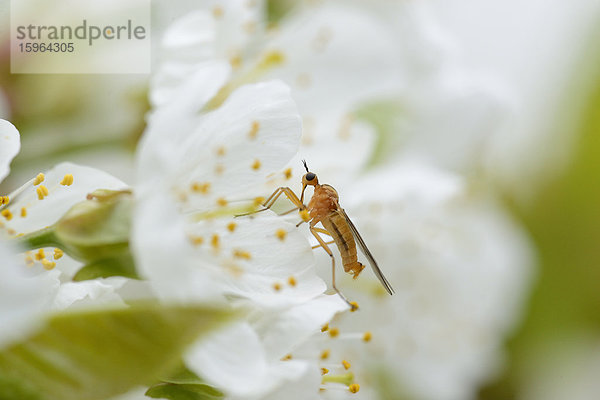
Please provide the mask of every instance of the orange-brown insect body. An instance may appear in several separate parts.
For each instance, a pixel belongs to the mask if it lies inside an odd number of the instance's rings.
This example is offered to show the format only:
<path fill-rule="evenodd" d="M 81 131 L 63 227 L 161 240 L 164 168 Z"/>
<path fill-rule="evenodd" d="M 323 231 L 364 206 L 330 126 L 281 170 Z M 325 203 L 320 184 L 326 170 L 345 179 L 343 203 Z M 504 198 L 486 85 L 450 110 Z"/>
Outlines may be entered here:
<path fill-rule="evenodd" d="M 341 255 L 344 271 L 352 274 L 355 280 L 365 266 L 358 261 L 356 245 L 352 232 L 344 216 L 339 211 L 338 195 L 334 188 L 328 185 L 315 185 L 314 193 L 308 205 L 308 209 L 311 219 L 311 227 L 321 222 L 323 226 L 331 235 Z"/>

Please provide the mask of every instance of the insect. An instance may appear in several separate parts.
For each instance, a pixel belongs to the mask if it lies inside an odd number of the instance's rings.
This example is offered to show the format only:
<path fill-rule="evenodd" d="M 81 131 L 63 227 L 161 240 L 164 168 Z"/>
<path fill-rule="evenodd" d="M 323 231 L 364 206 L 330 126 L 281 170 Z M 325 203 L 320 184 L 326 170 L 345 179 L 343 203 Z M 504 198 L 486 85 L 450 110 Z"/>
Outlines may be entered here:
<path fill-rule="evenodd" d="M 349 302 L 336 286 L 335 281 L 335 259 L 329 245 L 335 243 L 341 255 L 344 271 L 353 275 L 354 280 L 358 277 L 365 266 L 358 261 L 356 246 L 356 242 L 369 263 L 373 271 L 390 296 L 395 292 L 381 271 L 375 260 L 355 226 L 339 203 L 339 196 L 337 192 L 332 186 L 325 184 L 320 184 L 315 173 L 310 172 L 304 159 L 303 164 L 306 171 L 302 178 L 302 190 L 300 198 L 288 187 L 278 187 L 263 204 L 264 208 L 254 212 L 260 212 L 271 208 L 282 193 L 296 206 L 284 214 L 297 210 L 308 213 L 306 220 L 301 221 L 297 226 L 305 222 L 309 222 L 309 230 L 319 243 L 312 248 L 322 247 L 331 258 L 332 266 L 332 285 L 337 294 L 355 310 L 357 304 Z M 305 191 L 308 186 L 314 186 L 314 193 L 307 206 L 303 203 Z M 328 235 L 333 240 L 326 242 L 320 235 Z M 315 226 L 320 222 L 323 228 Z"/>

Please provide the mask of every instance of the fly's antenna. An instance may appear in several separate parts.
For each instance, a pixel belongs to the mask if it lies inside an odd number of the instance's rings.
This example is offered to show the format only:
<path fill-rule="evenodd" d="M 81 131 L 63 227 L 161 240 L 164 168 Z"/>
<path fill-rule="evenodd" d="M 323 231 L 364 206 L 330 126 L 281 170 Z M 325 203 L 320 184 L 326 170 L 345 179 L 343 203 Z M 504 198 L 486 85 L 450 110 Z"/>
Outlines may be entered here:
<path fill-rule="evenodd" d="M 303 163 L 305 170 L 306 168 L 306 170 L 308 174 L 309 170 L 307 166 L 307 164 L 305 160 L 302 160 L 302 164 Z"/>

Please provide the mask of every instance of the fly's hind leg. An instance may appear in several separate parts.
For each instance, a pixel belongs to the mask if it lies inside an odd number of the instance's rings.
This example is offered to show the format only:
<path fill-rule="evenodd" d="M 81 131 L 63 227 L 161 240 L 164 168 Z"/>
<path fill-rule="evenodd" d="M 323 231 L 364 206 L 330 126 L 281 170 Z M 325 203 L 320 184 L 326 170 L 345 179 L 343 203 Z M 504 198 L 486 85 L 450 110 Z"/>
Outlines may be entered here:
<path fill-rule="evenodd" d="M 270 209 L 275 203 L 282 193 L 294 204 L 294 208 L 284 213 L 286 214 L 295 210 L 305 208 L 304 204 L 303 204 L 292 190 L 288 187 L 278 187 L 267 199 L 263 204 L 263 208 L 261 209 L 242 214 L 236 215 L 234 216 L 237 217 L 246 216 L 261 212 Z"/>
<path fill-rule="evenodd" d="M 311 226 L 309 229 L 310 231 L 317 240 L 319 244 L 327 253 L 330 257 L 332 262 L 332 287 L 336 292 L 351 308 L 353 311 L 357 305 L 351 303 L 341 292 L 341 291 L 337 289 L 335 282 L 335 259 L 331 250 L 328 246 L 326 242 L 320 237 L 318 232 L 322 229 Z"/>
<path fill-rule="evenodd" d="M 327 230 L 315 227 L 313 227 L 314 230 L 319 233 L 325 234 L 331 237 L 331 235 Z M 327 244 L 327 245 L 335 243 L 335 242 L 336 241 L 332 240 L 324 243 Z M 318 245 L 312 246 L 312 250 L 313 249 L 323 246 L 320 244 L 316 244 Z"/>

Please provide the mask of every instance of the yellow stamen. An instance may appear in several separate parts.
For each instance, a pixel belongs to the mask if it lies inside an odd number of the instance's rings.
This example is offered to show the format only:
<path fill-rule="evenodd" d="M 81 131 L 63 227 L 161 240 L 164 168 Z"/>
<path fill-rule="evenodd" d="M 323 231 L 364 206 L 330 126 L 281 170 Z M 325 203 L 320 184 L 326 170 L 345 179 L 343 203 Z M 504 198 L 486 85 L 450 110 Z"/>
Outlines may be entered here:
<path fill-rule="evenodd" d="M 50 261 L 44 258 L 44 259 L 41 260 L 42 266 L 43 264 L 44 269 L 48 270 L 52 270 L 56 265 L 56 262 Z"/>
<path fill-rule="evenodd" d="M 311 218 L 309 213 L 308 210 L 304 209 L 300 211 L 299 210 L 299 214 L 303 221 L 307 222 L 310 221 Z"/>
<path fill-rule="evenodd" d="M 287 235 L 287 231 L 281 228 L 275 232 L 276 237 L 282 241 L 285 239 Z"/>
<path fill-rule="evenodd" d="M 215 166 L 215 172 L 217 175 L 221 175 L 224 171 L 224 166 L 221 164 L 219 164 Z"/>
<path fill-rule="evenodd" d="M 227 224 L 227 228 L 230 232 L 234 232 L 237 226 L 235 222 L 231 222 Z"/>
<path fill-rule="evenodd" d="M 3 210 L 0 213 L 5 219 L 10 221 L 12 219 L 13 215 L 11 211 L 7 209 Z"/>
<path fill-rule="evenodd" d="M 359 307 L 357 303 L 355 302 L 350 302 L 350 307 L 351 305 L 350 311 L 353 312 L 359 309 Z"/>
<path fill-rule="evenodd" d="M 283 171 L 285 172 L 283 172 L 286 179 L 290 179 L 292 176 L 292 168 L 288 168 Z"/>
<path fill-rule="evenodd" d="M 206 182 L 207 183 L 201 183 L 195 182 L 191 184 L 191 190 L 196 193 L 206 194 L 209 192 L 210 188 L 210 183 Z"/>
<path fill-rule="evenodd" d="M 217 156 L 224 156 L 226 152 L 226 148 L 223 146 L 221 146 L 217 148 L 216 151 Z"/>
<path fill-rule="evenodd" d="M 344 360 L 343 359 L 342 364 L 345 370 L 348 370 L 351 366 L 351 365 L 348 361 Z"/>
<path fill-rule="evenodd" d="M 331 328 L 330 330 L 329 328 L 329 333 L 330 337 L 334 338 L 338 336 L 339 334 L 339 329 L 337 328 Z"/>
<path fill-rule="evenodd" d="M 257 206 L 262 205 L 265 200 L 265 198 L 259 196 L 254 199 L 254 205 Z"/>
<path fill-rule="evenodd" d="M 211 239 L 211 244 L 213 248 L 218 249 L 220 246 L 220 239 L 218 235 L 214 233 Z"/>
<path fill-rule="evenodd" d="M 7 228 L 7 233 L 10 235 L 15 235 L 16 233 L 16 231 L 14 229 L 10 228 L 8 230 Z"/>
<path fill-rule="evenodd" d="M 203 244 L 204 240 L 205 239 L 201 236 L 197 236 L 191 235 L 189 238 L 191 242 L 194 246 L 198 246 Z"/>
<path fill-rule="evenodd" d="M 327 324 L 323 325 L 321 328 L 321 332 L 325 332 L 329 329 L 329 325 Z"/>
<path fill-rule="evenodd" d="M 218 19 L 222 17 L 224 13 L 223 9 L 219 6 L 215 6 L 212 10 L 213 17 L 216 19 Z"/>
<path fill-rule="evenodd" d="M 292 359 L 292 355 L 290 354 L 285 355 L 282 359 L 282 361 L 290 360 Z"/>
<path fill-rule="evenodd" d="M 274 283 L 273 285 L 273 289 L 276 291 L 280 291 L 282 287 L 280 283 Z"/>
<path fill-rule="evenodd" d="M 57 260 L 61 258 L 64 254 L 64 253 L 61 249 L 57 248 L 55 248 L 54 251 L 54 256 L 53 256 L 55 260 Z"/>
<path fill-rule="evenodd" d="M 49 193 L 48 188 L 43 185 L 39 185 L 36 190 L 37 195 L 39 200 L 43 200 Z"/>
<path fill-rule="evenodd" d="M 46 258 L 45 253 L 43 248 L 40 248 L 35 254 L 35 259 L 39 261 Z"/>
<path fill-rule="evenodd" d="M 321 368 L 321 374 L 324 375 L 330 372 L 329 371 L 327 368 L 326 368 Z"/>
<path fill-rule="evenodd" d="M 364 333 L 363 337 L 363 341 L 368 342 L 372 339 L 372 335 L 371 332 L 368 331 Z"/>
<path fill-rule="evenodd" d="M 251 166 L 252 169 L 256 170 L 260 169 L 261 165 L 261 164 L 260 160 L 256 159 Z"/>
<path fill-rule="evenodd" d="M 8 204 L 10 200 L 9 197 L 10 196 L 0 196 L 0 205 L 4 205 Z"/>
<path fill-rule="evenodd" d="M 330 352 L 329 350 L 325 350 L 321 353 L 320 358 L 323 360 L 325 360 L 329 358 Z"/>
<path fill-rule="evenodd" d="M 254 139 L 256 138 L 260 128 L 260 123 L 257 121 L 253 121 L 252 124 L 251 129 L 248 134 L 248 135 L 250 139 Z"/>
<path fill-rule="evenodd" d="M 241 56 L 242 55 L 237 54 L 230 57 L 229 62 L 232 68 L 234 69 L 238 69 L 242 66 L 243 60 Z"/>
<path fill-rule="evenodd" d="M 360 385 L 355 383 L 354 383 L 349 386 L 349 391 L 353 393 L 357 393 L 360 389 Z"/>
<path fill-rule="evenodd" d="M 292 276 L 288 278 L 288 284 L 293 287 L 295 287 L 297 283 L 295 278 Z"/>
<path fill-rule="evenodd" d="M 66 174 L 63 178 L 60 184 L 64 186 L 69 186 L 73 184 L 74 179 L 72 174 Z"/>
<path fill-rule="evenodd" d="M 32 256 L 28 255 L 25 258 L 25 262 L 28 267 L 30 267 L 34 265 L 34 260 Z"/>
<path fill-rule="evenodd" d="M 40 184 L 40 183 L 44 181 L 45 177 L 46 176 L 42 173 L 40 173 L 34 178 L 33 185 L 36 186 Z"/>
<path fill-rule="evenodd" d="M 27 211 L 26 207 L 22 207 L 20 212 L 20 216 L 23 218 L 27 216 Z"/>
<path fill-rule="evenodd" d="M 242 250 L 234 250 L 233 253 L 234 257 L 249 260 L 252 258 L 250 253 L 246 251 Z"/>
<path fill-rule="evenodd" d="M 224 207 L 228 205 L 228 201 L 226 199 L 222 198 L 218 198 L 217 200 L 217 204 L 221 207 Z"/>

